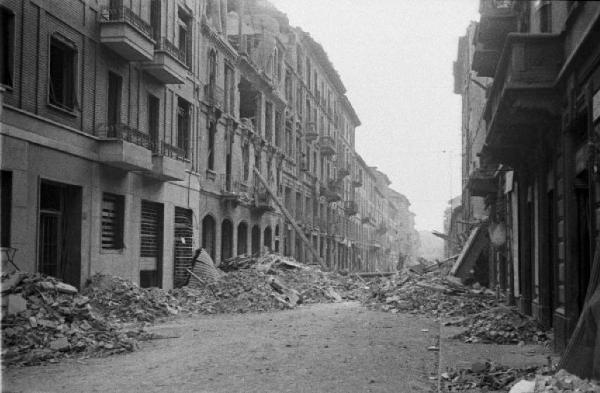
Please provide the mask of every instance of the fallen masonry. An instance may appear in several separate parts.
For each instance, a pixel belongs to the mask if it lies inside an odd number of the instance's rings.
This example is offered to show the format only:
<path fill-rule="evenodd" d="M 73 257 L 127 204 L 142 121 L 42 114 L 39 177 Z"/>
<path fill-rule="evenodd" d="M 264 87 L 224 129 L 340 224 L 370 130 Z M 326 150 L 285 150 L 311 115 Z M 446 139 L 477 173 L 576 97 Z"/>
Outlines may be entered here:
<path fill-rule="evenodd" d="M 318 267 L 303 265 L 288 259 L 268 255 L 240 269 L 223 272 L 218 269 L 218 279 L 212 283 L 192 285 L 168 291 L 157 288 L 143 288 L 123 278 L 106 275 L 95 275 L 86 284 L 80 293 L 73 287 L 54 278 L 37 274 L 16 273 L 2 278 L 2 299 L 8 303 L 3 309 L 2 328 L 2 365 L 30 365 L 56 361 L 60 358 L 78 356 L 103 356 L 136 349 L 138 341 L 153 338 L 143 329 L 147 324 L 183 313 L 211 314 L 218 313 L 242 313 L 278 310 L 292 308 L 301 303 L 335 302 L 344 299 L 359 299 L 364 288 L 364 282 L 356 278 L 323 271 Z"/>

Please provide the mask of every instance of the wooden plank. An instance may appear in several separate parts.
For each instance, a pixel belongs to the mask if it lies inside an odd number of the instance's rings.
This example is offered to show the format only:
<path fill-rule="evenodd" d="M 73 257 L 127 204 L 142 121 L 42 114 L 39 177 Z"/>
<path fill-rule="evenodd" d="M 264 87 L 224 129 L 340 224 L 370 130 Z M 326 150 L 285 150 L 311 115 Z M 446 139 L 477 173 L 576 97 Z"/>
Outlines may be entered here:
<path fill-rule="evenodd" d="M 294 229 L 297 234 L 305 244 L 313 256 L 325 270 L 327 267 L 323 260 L 318 253 L 313 247 L 311 243 L 304 235 L 301 229 L 288 211 L 283 204 L 278 198 L 276 194 L 271 189 L 268 183 L 260 173 L 258 169 L 255 166 L 253 169 L 255 175 L 264 186 L 269 194 L 270 195 L 285 217 L 290 223 Z"/>

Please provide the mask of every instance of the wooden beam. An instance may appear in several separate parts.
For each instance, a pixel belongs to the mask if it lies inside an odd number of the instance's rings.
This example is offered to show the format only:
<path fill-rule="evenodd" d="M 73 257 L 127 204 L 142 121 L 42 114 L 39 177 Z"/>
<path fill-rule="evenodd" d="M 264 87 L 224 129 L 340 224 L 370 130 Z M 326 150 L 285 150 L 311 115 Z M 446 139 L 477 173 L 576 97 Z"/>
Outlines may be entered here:
<path fill-rule="evenodd" d="M 304 235 L 301 229 L 296 222 L 284 205 L 278 198 L 276 194 L 270 187 L 268 183 L 260 173 L 255 166 L 253 169 L 255 175 L 263 185 L 266 189 L 268 193 L 272 198 L 285 217 L 290 223 L 294 229 L 297 234 L 305 244 L 311 253 L 314 257 L 325 270 L 327 267 L 322 259 L 317 252 L 312 246 L 310 242 Z"/>

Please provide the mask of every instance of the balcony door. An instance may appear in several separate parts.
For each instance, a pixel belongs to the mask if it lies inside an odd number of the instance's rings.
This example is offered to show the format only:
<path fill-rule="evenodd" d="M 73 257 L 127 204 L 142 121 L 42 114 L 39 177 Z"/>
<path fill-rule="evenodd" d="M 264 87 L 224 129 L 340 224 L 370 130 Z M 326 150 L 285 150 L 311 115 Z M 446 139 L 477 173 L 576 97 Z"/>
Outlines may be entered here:
<path fill-rule="evenodd" d="M 159 151 L 160 147 L 159 142 L 159 123 L 160 101 L 156 96 L 149 94 L 148 97 L 148 127 L 151 144 L 153 151 Z"/>

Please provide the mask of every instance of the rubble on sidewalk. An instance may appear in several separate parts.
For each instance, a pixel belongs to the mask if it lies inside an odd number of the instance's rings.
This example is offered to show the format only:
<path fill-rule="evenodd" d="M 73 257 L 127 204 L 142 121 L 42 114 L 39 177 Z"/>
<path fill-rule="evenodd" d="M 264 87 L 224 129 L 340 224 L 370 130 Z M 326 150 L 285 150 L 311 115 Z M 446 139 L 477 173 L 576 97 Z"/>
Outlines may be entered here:
<path fill-rule="evenodd" d="M 443 392 L 484 392 L 488 391 L 501 392 L 508 392 L 513 385 L 519 380 L 523 378 L 532 379 L 537 374 L 546 374 L 551 372 L 550 368 L 546 366 L 540 368 L 536 366 L 524 368 L 513 368 L 501 365 L 491 362 L 474 363 L 469 369 L 451 370 L 441 374 L 441 387 Z"/>
<path fill-rule="evenodd" d="M 470 316 L 462 321 L 446 324 L 451 325 L 465 326 L 466 329 L 452 338 L 461 339 L 468 343 L 520 344 L 547 344 L 552 338 L 550 333 L 545 331 L 541 325 L 532 318 L 522 314 L 515 307 L 499 306 Z"/>
<path fill-rule="evenodd" d="M 525 385 L 528 387 L 519 390 L 516 385 L 510 391 L 510 393 L 553 393 L 566 392 L 566 391 L 574 393 L 600 393 L 600 382 L 582 379 L 564 370 L 560 370 L 555 375 L 537 375 L 533 384 Z"/>
<path fill-rule="evenodd" d="M 429 272 L 421 275 L 410 271 L 405 271 L 396 277 L 380 279 L 371 285 L 371 294 L 366 304 L 373 308 L 394 313 L 403 312 L 426 315 L 434 317 L 462 317 L 481 312 L 496 305 L 497 300 L 494 292 L 487 290 L 470 288 L 457 283 L 447 278 L 440 277 L 438 272 Z"/>
<path fill-rule="evenodd" d="M 77 289 L 54 278 L 35 274 L 24 274 L 20 272 L 3 278 L 3 299 L 9 299 L 9 305 L 2 319 L 2 362 L 4 366 L 15 365 L 33 365 L 48 361 L 54 362 L 63 357 L 89 355 L 105 355 L 134 350 L 137 345 L 137 339 L 143 332 L 133 330 L 128 332 L 119 331 L 117 326 L 109 321 L 89 303 L 91 299 L 78 293 Z M 22 298 L 21 307 L 10 309 L 10 298 Z"/>
<path fill-rule="evenodd" d="M 106 317 L 121 322 L 152 322 L 158 318 L 177 314 L 180 309 L 177 299 L 167 292 L 158 288 L 142 288 L 128 280 L 115 276 L 96 274 L 89 279 L 81 293 L 90 299 L 90 303 Z"/>

